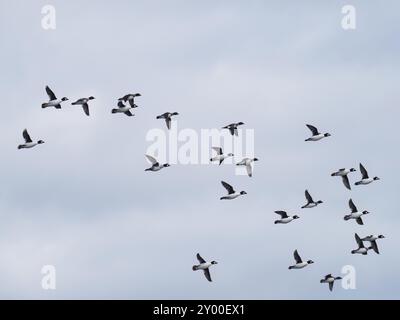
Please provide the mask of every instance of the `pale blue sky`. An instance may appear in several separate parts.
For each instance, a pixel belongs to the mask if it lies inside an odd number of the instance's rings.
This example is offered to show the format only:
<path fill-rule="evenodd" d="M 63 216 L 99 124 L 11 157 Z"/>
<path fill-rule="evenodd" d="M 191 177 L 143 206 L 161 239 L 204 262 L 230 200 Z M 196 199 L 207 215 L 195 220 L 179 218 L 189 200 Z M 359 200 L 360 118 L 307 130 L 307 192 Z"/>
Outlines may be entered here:
<path fill-rule="evenodd" d="M 399 43 L 398 1 L 250 1 L 105 1 L 22 1 L 0 0 L 0 53 L 2 112 L 0 142 L 2 146 L 0 200 L 0 298 L 62 298 L 213 299 L 326 299 L 399 298 L 399 205 L 397 201 L 400 177 L 397 168 L 399 161 Z M 218 128 L 231 122 L 242 121 L 255 132 L 255 151 L 259 161 L 254 177 L 235 176 L 232 166 L 173 166 L 157 174 L 144 173 L 147 130 L 166 126 L 155 116 L 169 110 L 179 112 L 178 128 Z M 342 167 L 357 166 L 362 161 L 371 174 L 381 177 L 381 182 L 349 191 L 329 173 Z M 46 100 L 45 85 L 52 87 L 57 95 L 75 99 L 94 94 L 90 119 L 85 116 L 80 108 L 67 105 L 61 111 L 40 109 L 41 103 Z M 357 272 L 357 290 L 344 290 L 338 285 L 332 293 L 318 281 L 328 273 L 339 274 L 342 265 L 355 265 Z M 352 256 L 349 252 L 355 248 L 354 231 L 362 235 L 384 233 L 388 238 L 379 243 L 382 255 Z M 144 95 L 137 101 L 140 107 L 133 118 L 111 115 L 116 99 L 126 93 L 136 91 Z M 210 271 L 215 282 L 209 284 L 200 272 L 191 271 L 197 252 L 220 263 Z M 359 207 L 370 211 L 363 227 L 344 220 L 350 196 Z M 57 291 L 42 291 L 40 269 L 46 263 L 57 267 Z M 341 27 L 341 6 L 350 3 L 357 8 L 357 30 L 345 32 Z M 223 192 L 219 180 L 225 180 L 249 193 L 246 197 L 230 202 L 218 201 Z M 53 3 L 57 13 L 57 30 L 47 32 L 41 28 L 41 7 Z M 331 138 L 316 144 L 303 142 L 310 135 L 304 123 L 311 123 L 332 134 Z M 25 126 L 33 136 L 47 142 L 32 150 L 16 150 Z M 313 259 L 316 263 L 304 270 L 288 271 L 294 249 L 298 249 L 304 259 Z M 302 216 L 295 224 L 274 226 L 275 210 L 285 210 Z M 301 212 L 306 188 L 325 203 L 317 209 Z"/>

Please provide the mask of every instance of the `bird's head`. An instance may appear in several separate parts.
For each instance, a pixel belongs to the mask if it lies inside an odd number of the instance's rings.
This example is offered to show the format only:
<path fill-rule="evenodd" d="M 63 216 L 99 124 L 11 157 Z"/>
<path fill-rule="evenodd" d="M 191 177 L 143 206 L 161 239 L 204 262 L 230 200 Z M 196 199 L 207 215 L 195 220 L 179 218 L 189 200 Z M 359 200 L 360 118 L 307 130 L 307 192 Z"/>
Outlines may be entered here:
<path fill-rule="evenodd" d="M 381 179 L 378 177 L 374 177 L 375 182 L 376 181 Z"/>
<path fill-rule="evenodd" d="M 164 167 L 169 167 L 171 166 L 167 163 L 162 166 Z"/>
<path fill-rule="evenodd" d="M 324 136 L 326 137 L 330 137 L 332 135 L 329 133 L 325 133 Z"/>
<path fill-rule="evenodd" d="M 253 161 L 259 161 L 259 159 L 258 158 L 254 158 Z"/>
<path fill-rule="evenodd" d="M 248 193 L 244 191 L 241 191 L 240 194 L 242 195 L 246 195 Z"/>
<path fill-rule="evenodd" d="M 355 172 L 358 171 L 354 168 L 351 168 L 350 171 L 351 172 Z"/>
<path fill-rule="evenodd" d="M 68 101 L 68 98 L 66 97 L 64 97 L 60 100 L 64 101 Z"/>
<path fill-rule="evenodd" d="M 371 213 L 366 210 L 362 212 L 364 215 Z"/>
<path fill-rule="evenodd" d="M 215 261 L 211 261 L 211 264 L 214 265 L 218 264 L 219 263 Z"/>
<path fill-rule="evenodd" d="M 87 99 L 92 100 L 96 98 L 92 96 L 91 96 Z"/>
<path fill-rule="evenodd" d="M 320 200 L 316 202 L 319 204 L 322 204 L 324 202 Z"/>
<path fill-rule="evenodd" d="M 313 264 L 315 262 L 312 260 L 308 260 L 307 263 L 309 264 Z"/>
<path fill-rule="evenodd" d="M 39 144 L 43 144 L 46 143 L 42 140 L 39 140 L 38 143 Z"/>
<path fill-rule="evenodd" d="M 384 239 L 386 237 L 382 235 L 379 235 L 378 238 L 380 239 Z"/>
<path fill-rule="evenodd" d="M 296 215 L 295 216 L 294 214 L 293 219 L 299 219 L 300 217 Z"/>

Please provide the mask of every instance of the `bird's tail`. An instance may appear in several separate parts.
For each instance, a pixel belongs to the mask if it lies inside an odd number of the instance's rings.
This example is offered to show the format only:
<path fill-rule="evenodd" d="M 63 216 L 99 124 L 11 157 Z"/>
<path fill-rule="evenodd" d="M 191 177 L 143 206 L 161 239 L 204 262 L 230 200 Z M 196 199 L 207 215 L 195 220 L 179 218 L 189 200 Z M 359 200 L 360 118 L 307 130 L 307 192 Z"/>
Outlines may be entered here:
<path fill-rule="evenodd" d="M 273 223 L 276 224 L 282 223 L 278 220 L 277 220 Z"/>
<path fill-rule="evenodd" d="M 192 268 L 193 272 L 194 271 L 198 270 L 198 266 L 194 265 Z"/>
<path fill-rule="evenodd" d="M 348 221 L 350 218 L 349 214 L 348 216 L 347 214 L 344 218 L 345 221 Z"/>
<path fill-rule="evenodd" d="M 72 105 L 77 105 L 79 103 L 74 102 L 72 103 L 70 104 Z"/>
<path fill-rule="evenodd" d="M 19 144 L 18 149 L 22 149 L 23 147 L 24 146 L 20 145 Z"/>
<path fill-rule="evenodd" d="M 293 269 L 293 266 L 289 266 L 288 268 L 289 270 Z"/>
<path fill-rule="evenodd" d="M 47 106 L 47 103 L 43 103 L 41 107 L 44 108 L 48 107 Z"/>
<path fill-rule="evenodd" d="M 357 186 L 361 184 L 360 182 L 356 182 L 355 185 Z"/>
<path fill-rule="evenodd" d="M 118 109 L 112 109 L 111 113 L 112 111 L 112 114 L 117 113 L 118 113 Z"/>
<path fill-rule="evenodd" d="M 351 253 L 354 254 L 356 253 L 356 250 L 352 250 Z"/>

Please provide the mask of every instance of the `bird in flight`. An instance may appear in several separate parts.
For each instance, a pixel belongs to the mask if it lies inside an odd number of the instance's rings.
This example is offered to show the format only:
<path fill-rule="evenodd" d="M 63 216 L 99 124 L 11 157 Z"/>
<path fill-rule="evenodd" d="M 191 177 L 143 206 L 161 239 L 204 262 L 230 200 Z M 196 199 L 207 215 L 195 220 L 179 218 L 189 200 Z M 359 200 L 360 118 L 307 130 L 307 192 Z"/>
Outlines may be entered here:
<path fill-rule="evenodd" d="M 57 109 L 61 109 L 61 103 L 68 100 L 68 98 L 64 97 L 61 99 L 57 99 L 56 95 L 54 93 L 49 87 L 50 86 L 46 86 L 46 92 L 49 98 L 49 102 L 43 103 L 41 108 L 54 107 Z"/>
<path fill-rule="evenodd" d="M 38 140 L 37 142 L 33 142 L 33 141 L 30 136 L 26 128 L 25 130 L 24 128 L 23 133 L 23 137 L 25 141 L 25 143 L 18 146 L 18 149 L 27 149 L 35 147 L 37 145 L 42 144 L 45 142 L 42 140 Z"/>
<path fill-rule="evenodd" d="M 87 98 L 83 98 L 76 100 L 78 101 L 73 102 L 72 105 L 80 105 L 82 106 L 83 110 L 88 117 L 89 115 L 89 107 L 88 102 L 91 100 L 96 99 L 92 96 L 91 96 Z"/>
<path fill-rule="evenodd" d="M 304 141 L 318 141 L 324 138 L 331 136 L 331 134 L 330 133 L 326 133 L 324 134 L 320 133 L 316 127 L 308 124 L 306 124 L 306 125 L 312 133 L 312 136 Z"/>
<path fill-rule="evenodd" d="M 198 265 L 194 265 L 192 268 L 193 271 L 202 270 L 203 270 L 204 274 L 206 278 L 209 282 L 213 282 L 212 281 L 209 269 L 212 265 L 216 265 L 218 263 L 215 261 L 207 262 L 201 257 L 199 253 L 197 253 L 197 256 L 196 256 L 199 262 L 199 264 Z"/>

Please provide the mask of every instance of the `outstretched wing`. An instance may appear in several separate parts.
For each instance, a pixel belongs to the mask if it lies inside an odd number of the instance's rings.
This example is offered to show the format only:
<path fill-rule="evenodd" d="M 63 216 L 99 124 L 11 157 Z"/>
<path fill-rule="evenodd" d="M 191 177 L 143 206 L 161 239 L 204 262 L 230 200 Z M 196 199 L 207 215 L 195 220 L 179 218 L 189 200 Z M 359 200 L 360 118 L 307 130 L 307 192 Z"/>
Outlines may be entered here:
<path fill-rule="evenodd" d="M 329 274 L 325 276 L 325 280 L 328 280 L 326 279 L 333 277 L 331 276 L 333 275 Z"/>
<path fill-rule="evenodd" d="M 342 179 L 343 183 L 347 189 L 351 190 L 351 185 L 350 187 L 349 179 L 347 175 L 343 175 L 345 176 L 342 176 Z"/>
<path fill-rule="evenodd" d="M 88 116 L 90 115 L 89 112 L 89 105 L 87 103 L 83 103 L 85 104 L 82 104 L 82 107 L 86 115 Z"/>
<path fill-rule="evenodd" d="M 218 155 L 222 155 L 223 153 L 222 148 L 220 147 L 212 147 L 212 149 L 216 151 Z"/>
<path fill-rule="evenodd" d="M 352 199 L 350 199 L 349 202 L 349 206 L 351 210 L 352 213 L 354 213 L 358 212 L 357 208 L 354 203 Z"/>
<path fill-rule="evenodd" d="M 334 282 L 329 282 L 329 290 L 332 291 L 333 290 Z"/>
<path fill-rule="evenodd" d="M 133 116 L 133 115 L 130 110 L 126 110 L 128 111 L 124 112 L 124 114 L 130 117 Z"/>
<path fill-rule="evenodd" d="M 280 215 L 282 219 L 287 218 L 288 218 L 288 216 L 286 212 L 284 211 L 275 211 L 276 214 Z"/>
<path fill-rule="evenodd" d="M 55 100 L 57 99 L 55 94 L 54 93 L 49 87 L 50 86 L 46 86 L 46 92 L 49 98 L 49 100 Z"/>
<path fill-rule="evenodd" d="M 371 243 L 371 248 L 378 254 L 379 254 L 379 250 L 377 244 L 377 243 L 378 242 L 374 241 L 369 242 Z"/>
<path fill-rule="evenodd" d="M 168 130 L 170 130 L 171 126 L 171 118 L 170 117 L 166 117 L 165 120 Z"/>
<path fill-rule="evenodd" d="M 133 97 L 129 99 L 128 99 L 130 106 L 133 108 L 137 107 L 134 102 L 134 98 Z"/>
<path fill-rule="evenodd" d="M 356 219 L 356 222 L 360 225 L 364 225 L 363 221 L 361 217 L 360 217 Z"/>
<path fill-rule="evenodd" d="M 32 142 L 32 140 L 30 136 L 27 131 L 27 129 L 24 129 L 23 132 L 23 137 L 26 143 L 28 143 Z"/>
<path fill-rule="evenodd" d="M 204 269 L 204 274 L 206 278 L 209 282 L 213 282 L 212 281 L 209 269 L 207 268 L 208 269 Z"/>
<path fill-rule="evenodd" d="M 355 233 L 355 238 L 357 243 L 359 247 L 359 248 L 363 248 L 364 246 L 363 242 L 360 237 L 359 237 L 357 233 Z"/>
<path fill-rule="evenodd" d="M 151 165 L 155 165 L 159 162 L 153 157 L 148 155 L 145 155 L 148 160 L 153 164 Z"/>
<path fill-rule="evenodd" d="M 319 133 L 318 129 L 314 126 L 307 124 L 306 125 L 312 133 L 314 137 L 315 136 L 320 134 Z"/>
<path fill-rule="evenodd" d="M 298 263 L 302 263 L 302 260 L 299 254 L 298 253 L 297 248 L 294 252 L 294 258 L 297 264 Z"/>
<path fill-rule="evenodd" d="M 207 262 L 201 257 L 199 253 L 198 252 L 196 256 L 200 264 Z"/>
<path fill-rule="evenodd" d="M 251 164 L 247 164 L 249 165 L 246 165 L 246 170 L 249 177 L 252 177 L 252 168 Z"/>
<path fill-rule="evenodd" d="M 221 181 L 222 184 L 226 190 L 227 190 L 228 194 L 234 194 L 235 192 L 235 191 L 232 186 L 227 183 L 223 181 Z"/>
<path fill-rule="evenodd" d="M 314 202 L 313 199 L 307 189 L 305 192 L 305 196 L 308 202 L 308 203 L 312 203 Z"/>
<path fill-rule="evenodd" d="M 236 134 L 237 136 L 237 130 L 234 130 L 236 129 L 232 126 L 231 126 L 228 128 L 232 136 Z"/>
<path fill-rule="evenodd" d="M 364 166 L 360 163 L 360 171 L 362 175 L 362 179 L 367 179 L 369 178 L 368 173 Z"/>

